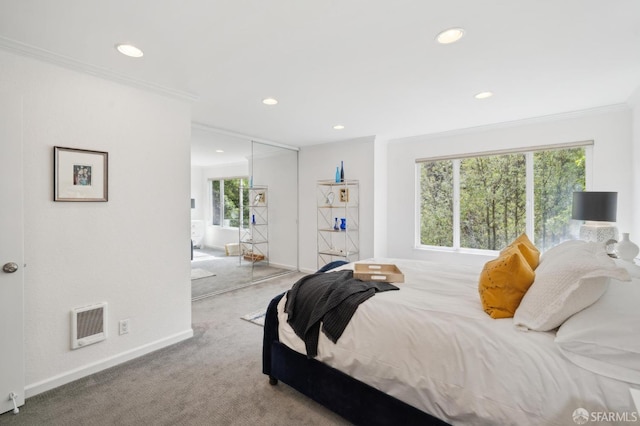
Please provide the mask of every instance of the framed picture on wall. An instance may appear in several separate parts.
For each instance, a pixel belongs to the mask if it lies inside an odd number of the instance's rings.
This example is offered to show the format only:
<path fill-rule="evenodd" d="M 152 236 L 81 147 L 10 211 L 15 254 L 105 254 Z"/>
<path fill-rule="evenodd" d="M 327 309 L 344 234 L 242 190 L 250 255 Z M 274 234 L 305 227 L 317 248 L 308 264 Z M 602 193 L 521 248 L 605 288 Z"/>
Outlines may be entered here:
<path fill-rule="evenodd" d="M 104 152 L 55 146 L 54 151 L 54 201 L 97 202 L 108 202 L 108 153 Z"/>

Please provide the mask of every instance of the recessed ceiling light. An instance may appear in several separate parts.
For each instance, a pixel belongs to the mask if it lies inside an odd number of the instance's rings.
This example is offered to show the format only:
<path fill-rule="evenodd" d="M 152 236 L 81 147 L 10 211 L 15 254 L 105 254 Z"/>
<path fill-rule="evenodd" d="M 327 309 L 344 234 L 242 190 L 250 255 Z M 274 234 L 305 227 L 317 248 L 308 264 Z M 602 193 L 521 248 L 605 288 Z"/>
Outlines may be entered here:
<path fill-rule="evenodd" d="M 465 33 L 462 28 L 450 28 L 439 33 L 436 38 L 437 41 L 442 44 L 450 44 L 455 42 L 459 40 L 463 37 Z"/>
<path fill-rule="evenodd" d="M 127 56 L 137 58 L 144 56 L 142 50 L 130 44 L 126 44 L 122 43 L 124 44 L 118 44 L 116 45 L 116 49 L 121 53 Z"/>
<path fill-rule="evenodd" d="M 220 149 L 218 149 L 217 148 L 216 153 L 224 153 L 224 150 Z"/>
<path fill-rule="evenodd" d="M 335 130 L 341 130 L 345 128 L 345 126 L 343 125 L 334 125 L 333 128 Z"/>
<path fill-rule="evenodd" d="M 270 106 L 278 104 L 278 101 L 274 98 L 266 98 L 262 100 L 262 103 L 266 105 L 270 105 Z"/>
<path fill-rule="evenodd" d="M 493 96 L 493 93 L 489 91 L 484 91 L 486 92 L 481 92 L 476 94 L 474 97 L 477 99 L 484 99 L 489 98 Z"/>

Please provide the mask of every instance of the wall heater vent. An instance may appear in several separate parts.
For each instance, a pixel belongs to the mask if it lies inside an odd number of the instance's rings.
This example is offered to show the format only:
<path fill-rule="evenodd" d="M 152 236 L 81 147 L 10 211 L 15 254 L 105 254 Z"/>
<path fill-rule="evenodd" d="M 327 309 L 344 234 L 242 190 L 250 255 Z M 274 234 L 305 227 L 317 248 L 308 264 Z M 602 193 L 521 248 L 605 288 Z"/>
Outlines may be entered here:
<path fill-rule="evenodd" d="M 71 335 L 72 341 L 71 343 L 72 349 L 77 349 L 106 339 L 107 334 L 105 328 L 107 321 L 107 303 L 100 303 L 92 305 L 73 309 L 71 313 Z"/>

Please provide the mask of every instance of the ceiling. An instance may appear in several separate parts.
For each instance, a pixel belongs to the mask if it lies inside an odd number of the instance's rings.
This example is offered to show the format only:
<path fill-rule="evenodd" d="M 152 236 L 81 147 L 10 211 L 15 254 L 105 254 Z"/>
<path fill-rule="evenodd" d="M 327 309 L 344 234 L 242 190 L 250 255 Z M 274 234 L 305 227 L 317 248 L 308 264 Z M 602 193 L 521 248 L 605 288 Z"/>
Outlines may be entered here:
<path fill-rule="evenodd" d="M 623 103 L 640 84 L 640 0 L 457 0 L 445 1 L 419 0 L 133 0 L 1 0 L 0 5 L 0 47 L 16 48 L 51 60 L 134 84 L 154 88 L 193 101 L 193 122 L 202 128 L 222 129 L 228 139 L 234 134 L 298 147 L 374 135 L 388 140 Z M 435 43 L 437 32 L 452 27 L 463 27 L 466 35 L 457 43 L 446 45 Z M 124 41 L 143 49 L 144 57 L 135 59 L 120 55 L 113 46 Z M 489 89 L 495 96 L 479 101 L 473 95 Z M 278 99 L 278 106 L 265 106 L 261 101 L 269 96 Z M 337 123 L 346 126 L 342 131 L 332 129 Z"/>

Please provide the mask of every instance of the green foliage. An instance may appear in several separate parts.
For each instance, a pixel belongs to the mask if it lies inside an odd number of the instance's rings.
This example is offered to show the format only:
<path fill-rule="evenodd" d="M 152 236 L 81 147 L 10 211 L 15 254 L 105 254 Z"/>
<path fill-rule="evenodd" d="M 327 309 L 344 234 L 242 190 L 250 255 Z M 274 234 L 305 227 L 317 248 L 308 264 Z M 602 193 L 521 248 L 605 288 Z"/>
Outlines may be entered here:
<path fill-rule="evenodd" d="M 524 154 L 513 154 L 508 155 L 477 157 L 461 160 L 460 173 L 460 205 L 461 247 L 495 250 L 503 248 L 512 240 L 525 231 L 526 223 L 525 213 L 526 199 L 526 163 Z"/>
<path fill-rule="evenodd" d="M 221 219 L 229 220 L 229 227 L 239 227 L 240 203 L 240 188 L 242 187 L 244 192 L 243 199 L 246 203 L 248 199 L 247 178 L 236 178 L 234 179 L 216 180 L 212 181 L 212 210 L 213 214 L 212 225 L 224 225 Z M 249 208 L 243 208 L 243 219 L 245 226 L 248 226 L 249 220 Z M 223 195 L 221 200 L 221 191 Z"/>
<path fill-rule="evenodd" d="M 420 199 L 421 211 L 421 244 L 426 245 L 453 247 L 453 170 L 452 161 L 440 161 L 436 162 L 424 163 L 420 169 L 421 195 Z"/>
<path fill-rule="evenodd" d="M 550 151 L 542 151 L 534 153 L 534 201 L 535 219 L 534 223 L 535 237 L 535 243 L 543 250 L 551 247 L 566 239 L 570 233 L 570 223 L 572 203 L 572 192 L 577 191 L 583 191 L 585 187 L 585 148 L 573 148 Z"/>
<path fill-rule="evenodd" d="M 449 160 L 424 163 L 420 165 L 420 211 L 421 215 L 420 242 L 424 245 L 453 247 L 454 163 L 459 161 L 460 237 L 460 246 L 466 248 L 500 250 L 526 230 L 526 154 L 519 154 L 474 157 L 460 160 Z M 543 250 L 570 238 L 572 192 L 585 190 L 585 148 L 573 148 L 534 152 L 533 157 L 534 205 L 534 243 Z"/>
<path fill-rule="evenodd" d="M 244 192 L 243 197 L 244 203 L 248 202 L 247 179 L 239 178 L 235 179 L 228 179 L 224 181 L 224 218 L 230 220 L 230 227 L 239 227 L 240 223 L 240 190 L 242 186 Z M 248 225 L 249 217 L 248 219 L 249 212 L 249 208 L 243 208 L 244 224 Z"/>

